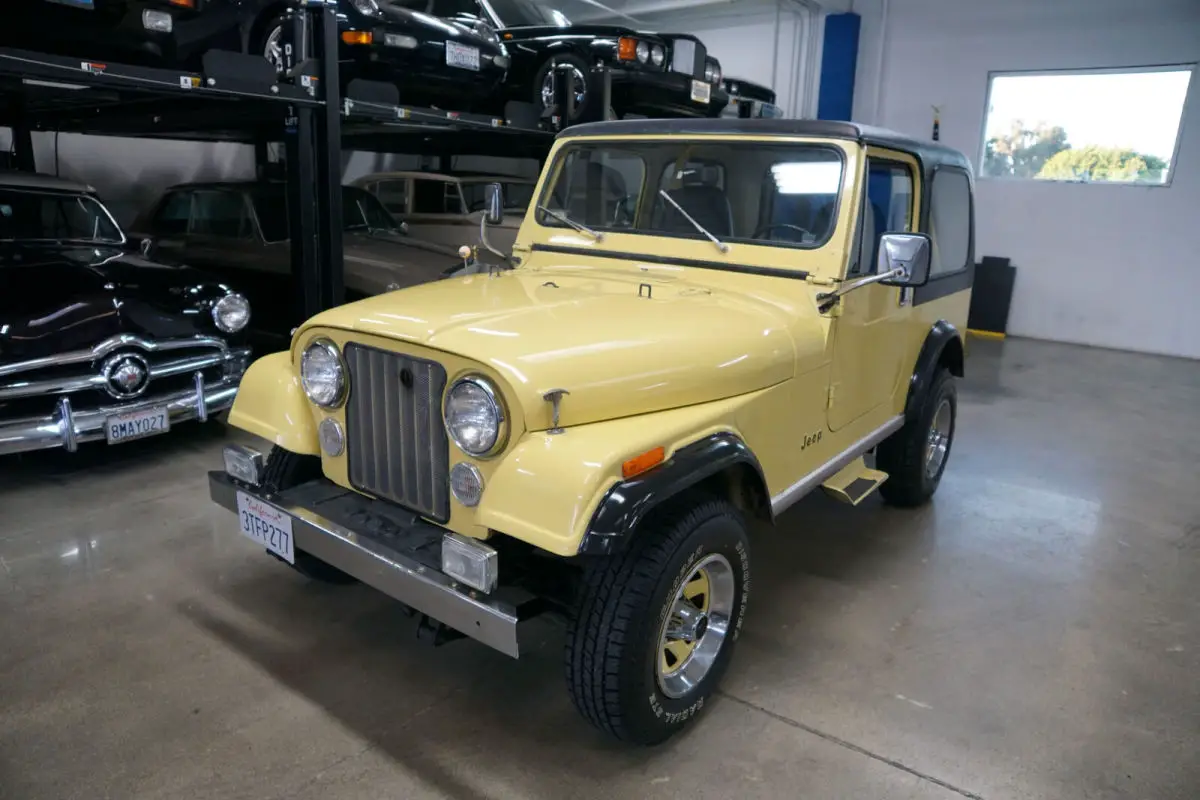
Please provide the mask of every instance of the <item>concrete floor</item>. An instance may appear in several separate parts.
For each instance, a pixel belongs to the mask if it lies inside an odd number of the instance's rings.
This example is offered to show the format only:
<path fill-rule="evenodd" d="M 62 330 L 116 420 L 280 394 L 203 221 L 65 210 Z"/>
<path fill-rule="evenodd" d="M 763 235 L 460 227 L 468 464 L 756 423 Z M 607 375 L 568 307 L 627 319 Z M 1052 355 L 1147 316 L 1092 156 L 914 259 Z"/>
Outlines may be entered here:
<path fill-rule="evenodd" d="M 974 343 L 960 402 L 960 434 L 935 504 L 913 513 L 887 509 L 873 499 L 855 511 L 814 495 L 788 513 L 779 532 L 755 532 L 755 589 L 745 635 L 723 691 L 692 731 L 657 750 L 627 749 L 602 738 L 575 716 L 561 682 L 561 631 L 537 622 L 541 646 L 517 663 L 468 641 L 433 650 L 413 640 L 413 622 L 371 589 L 311 585 L 237 537 L 232 518 L 207 501 L 204 471 L 218 464 L 223 431 L 193 427 L 160 441 L 4 460 L 0 470 L 0 798 L 566 798 L 614 797 L 765 798 L 1196 798 L 1200 791 L 1200 363 L 1014 340 Z"/>

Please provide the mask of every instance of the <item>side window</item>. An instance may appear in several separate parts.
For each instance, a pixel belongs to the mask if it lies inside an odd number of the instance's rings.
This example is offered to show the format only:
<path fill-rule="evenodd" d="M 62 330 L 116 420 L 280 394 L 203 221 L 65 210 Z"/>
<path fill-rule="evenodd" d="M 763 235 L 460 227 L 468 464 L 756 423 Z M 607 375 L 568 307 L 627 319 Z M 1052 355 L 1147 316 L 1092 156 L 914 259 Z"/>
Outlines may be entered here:
<path fill-rule="evenodd" d="M 153 232 L 162 235 L 183 235 L 187 233 L 191 202 L 191 194 L 187 192 L 178 191 L 169 193 L 161 204 L 153 220 Z"/>
<path fill-rule="evenodd" d="M 414 179 L 413 185 L 412 214 L 446 214 L 446 182 L 438 180 Z"/>
<path fill-rule="evenodd" d="M 971 238 L 972 211 L 969 179 L 965 173 L 952 169 L 939 169 L 935 174 L 931 187 L 930 204 L 930 233 L 933 240 L 933 258 L 930 270 L 931 277 L 957 271 L 969 267 Z"/>
<path fill-rule="evenodd" d="M 394 214 L 404 214 L 408 213 L 407 204 L 407 196 L 408 180 L 396 180 L 380 181 L 371 187 L 373 192 L 388 211 Z"/>
<path fill-rule="evenodd" d="M 875 261 L 879 237 L 886 232 L 911 231 L 913 196 L 913 180 L 910 168 L 906 165 L 878 159 L 869 159 L 868 164 L 865 196 L 860 219 L 860 227 L 862 234 L 859 258 L 849 274 L 869 274 L 875 271 Z"/>
<path fill-rule="evenodd" d="M 198 234 L 229 238 L 242 238 L 249 235 L 249 222 L 243 196 L 235 191 L 196 191 L 195 196 L 195 205 L 191 232 Z"/>

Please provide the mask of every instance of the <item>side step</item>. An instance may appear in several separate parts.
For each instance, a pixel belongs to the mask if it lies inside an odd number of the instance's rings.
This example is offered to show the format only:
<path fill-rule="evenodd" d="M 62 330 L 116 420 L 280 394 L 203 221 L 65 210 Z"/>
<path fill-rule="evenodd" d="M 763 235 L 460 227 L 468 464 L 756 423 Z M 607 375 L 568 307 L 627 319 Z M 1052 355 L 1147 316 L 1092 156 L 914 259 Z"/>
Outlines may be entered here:
<path fill-rule="evenodd" d="M 887 473 L 867 467 L 864 458 L 860 456 L 826 481 L 821 486 L 826 493 L 841 502 L 856 506 L 879 487 L 888 477 Z"/>

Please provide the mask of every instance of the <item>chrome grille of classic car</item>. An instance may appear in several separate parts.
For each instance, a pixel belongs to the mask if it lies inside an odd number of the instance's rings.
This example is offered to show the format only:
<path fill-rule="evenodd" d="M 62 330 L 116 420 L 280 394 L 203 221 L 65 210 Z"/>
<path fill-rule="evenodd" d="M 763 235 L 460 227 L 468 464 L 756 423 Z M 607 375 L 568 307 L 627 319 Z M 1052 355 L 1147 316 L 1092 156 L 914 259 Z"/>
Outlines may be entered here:
<path fill-rule="evenodd" d="M 374 496 L 391 501 L 438 521 L 449 519 L 448 464 L 448 441 L 441 414 L 441 402 L 447 379 L 445 369 L 435 362 L 356 344 L 348 344 L 344 350 L 350 377 L 350 392 L 346 412 L 349 480 L 352 486 Z"/>

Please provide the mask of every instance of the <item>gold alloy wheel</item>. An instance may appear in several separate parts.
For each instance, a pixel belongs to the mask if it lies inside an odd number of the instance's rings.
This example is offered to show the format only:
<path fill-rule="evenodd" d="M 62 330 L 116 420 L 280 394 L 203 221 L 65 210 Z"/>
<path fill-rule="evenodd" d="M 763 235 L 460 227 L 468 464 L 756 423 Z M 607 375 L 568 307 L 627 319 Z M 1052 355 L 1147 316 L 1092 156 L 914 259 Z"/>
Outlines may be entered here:
<path fill-rule="evenodd" d="M 726 639 L 734 604 L 735 590 L 734 573 L 728 560 L 720 554 L 709 554 L 697 564 L 677 592 L 672 609 L 660 631 L 658 656 L 656 660 L 656 675 L 660 689 L 670 698 L 683 697 L 697 686 L 709 672 Z"/>

